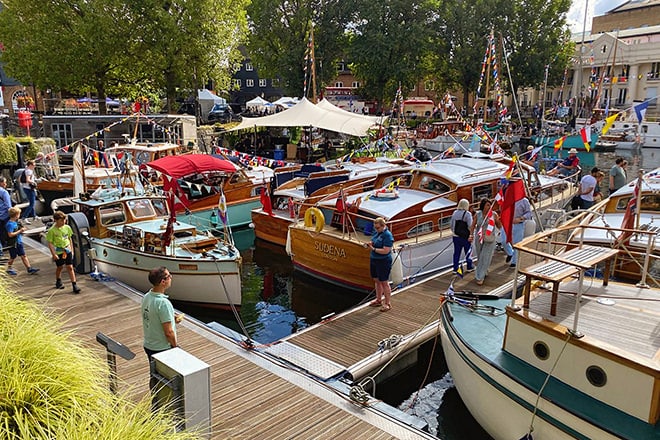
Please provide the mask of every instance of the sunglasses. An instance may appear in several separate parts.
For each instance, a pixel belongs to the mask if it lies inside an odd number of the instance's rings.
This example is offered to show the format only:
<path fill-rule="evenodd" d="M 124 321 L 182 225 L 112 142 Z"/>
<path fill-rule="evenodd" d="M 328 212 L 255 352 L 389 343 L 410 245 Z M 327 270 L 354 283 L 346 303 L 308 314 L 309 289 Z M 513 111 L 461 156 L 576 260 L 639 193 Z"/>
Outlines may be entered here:
<path fill-rule="evenodd" d="M 167 280 L 172 278 L 172 275 L 171 274 L 167 274 L 167 275 L 163 277 L 163 280 Z"/>

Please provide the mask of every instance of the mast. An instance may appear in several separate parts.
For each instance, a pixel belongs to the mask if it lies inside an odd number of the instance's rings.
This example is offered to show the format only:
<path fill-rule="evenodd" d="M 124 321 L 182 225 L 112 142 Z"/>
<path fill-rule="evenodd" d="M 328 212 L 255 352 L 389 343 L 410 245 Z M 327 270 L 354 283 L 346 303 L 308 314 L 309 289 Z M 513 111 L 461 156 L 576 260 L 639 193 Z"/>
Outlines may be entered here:
<path fill-rule="evenodd" d="M 580 49 L 579 64 L 579 71 L 578 80 L 579 78 L 578 89 L 579 99 L 576 99 L 576 107 L 574 117 L 578 117 L 578 109 L 582 109 L 583 105 L 578 106 L 578 101 L 582 101 L 581 104 L 583 104 L 585 99 L 584 94 L 582 89 L 583 85 L 583 58 L 585 47 L 585 39 L 587 16 L 588 6 L 589 0 L 585 0 L 585 11 L 584 15 L 582 36 Z"/>
<path fill-rule="evenodd" d="M 494 31 L 491 28 L 491 33 L 487 45 L 487 50 L 488 56 L 487 60 L 486 83 L 484 97 L 484 117 L 483 121 L 485 124 L 488 120 L 488 98 L 490 91 L 490 80 L 491 64 L 493 55 L 492 52 L 491 43 L 493 36 Z"/>
<path fill-rule="evenodd" d="M 609 109 L 609 103 L 611 102 L 612 98 L 612 87 L 614 78 L 614 74 L 616 63 L 616 54 L 618 43 L 618 30 L 615 39 L 615 41 L 612 65 L 609 77 L 610 77 L 609 82 L 608 97 L 608 101 L 606 104 L 606 109 Z"/>
<path fill-rule="evenodd" d="M 313 32 L 314 27 L 313 22 L 310 22 L 310 36 L 311 46 L 310 50 L 311 62 L 311 85 L 312 89 L 311 102 L 315 104 L 317 103 L 317 95 L 316 78 L 315 57 L 314 30 Z"/>

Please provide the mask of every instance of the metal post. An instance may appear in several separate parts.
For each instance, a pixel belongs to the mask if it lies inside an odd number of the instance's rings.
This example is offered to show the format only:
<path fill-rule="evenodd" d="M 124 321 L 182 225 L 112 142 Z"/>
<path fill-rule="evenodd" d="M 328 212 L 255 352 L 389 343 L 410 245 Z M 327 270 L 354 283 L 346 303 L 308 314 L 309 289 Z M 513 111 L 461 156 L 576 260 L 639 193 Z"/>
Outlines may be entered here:
<path fill-rule="evenodd" d="M 651 253 L 654 248 L 655 244 L 655 234 L 651 233 L 647 233 L 648 239 L 646 253 L 644 259 L 644 264 L 642 270 L 642 277 L 639 283 L 635 285 L 640 288 L 644 288 L 648 289 L 649 285 L 646 283 L 646 279 L 650 260 Z M 640 199 L 641 197 L 641 191 L 640 193 Z"/>
<path fill-rule="evenodd" d="M 579 312 L 583 286 L 584 276 L 584 270 L 580 268 L 579 274 L 579 278 L 578 291 L 576 297 L 573 328 L 570 331 L 573 336 L 579 338 L 585 336 L 577 330 L 578 324 Z"/>
<path fill-rule="evenodd" d="M 117 370 L 116 355 L 108 350 L 107 352 L 107 360 L 109 368 L 109 386 L 110 390 L 113 394 L 117 394 Z"/>

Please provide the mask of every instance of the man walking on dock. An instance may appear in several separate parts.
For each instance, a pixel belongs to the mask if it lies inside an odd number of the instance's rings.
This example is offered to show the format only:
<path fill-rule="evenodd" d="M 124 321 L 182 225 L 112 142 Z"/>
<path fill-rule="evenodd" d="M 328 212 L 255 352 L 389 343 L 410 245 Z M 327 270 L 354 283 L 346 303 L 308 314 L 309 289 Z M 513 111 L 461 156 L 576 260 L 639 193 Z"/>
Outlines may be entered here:
<path fill-rule="evenodd" d="M 177 347 L 177 342 L 176 323 L 180 323 L 183 319 L 183 315 L 175 315 L 173 307 L 165 292 L 171 285 L 172 277 L 166 267 L 160 267 L 150 271 L 149 278 L 152 287 L 144 296 L 141 304 L 144 336 L 143 345 L 145 351 L 150 361 L 152 356 L 157 353 Z"/>

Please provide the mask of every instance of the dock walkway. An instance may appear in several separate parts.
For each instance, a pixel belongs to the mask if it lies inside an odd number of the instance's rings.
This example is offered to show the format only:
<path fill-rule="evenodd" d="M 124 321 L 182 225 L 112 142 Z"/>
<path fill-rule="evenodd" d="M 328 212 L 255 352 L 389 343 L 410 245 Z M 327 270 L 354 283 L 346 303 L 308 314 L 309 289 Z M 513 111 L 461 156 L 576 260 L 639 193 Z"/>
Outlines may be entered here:
<path fill-rule="evenodd" d="M 417 439 L 429 439 L 433 437 L 373 407 L 357 404 L 329 384 L 319 381 L 302 371 L 281 362 L 274 362 L 272 357 L 256 351 L 248 351 L 190 317 L 177 327 L 182 348 L 211 366 L 212 438 L 217 439 Z M 19 275 L 9 279 L 15 282 L 14 290 L 19 296 L 36 301 L 64 321 L 64 329 L 72 331 L 73 335 L 105 361 L 105 349 L 95 341 L 96 333 L 101 332 L 125 345 L 137 355 L 132 361 L 117 360 L 118 392 L 128 393 L 138 400 L 148 394 L 149 366 L 142 347 L 142 327 L 139 306 L 140 294 L 116 282 L 96 282 L 86 275 L 79 275 L 78 283 L 83 291 L 78 295 L 72 294 L 70 283 L 64 278 L 66 289 L 60 290 L 54 288 L 54 265 L 46 248 L 36 241 L 25 238 L 26 250 L 33 266 L 42 269 L 37 275 L 27 275 L 18 262 Z M 395 298 L 393 311 L 386 314 L 370 308 L 369 313 L 379 313 L 378 320 L 398 322 L 395 315 L 405 309 L 402 303 Z M 429 295 L 427 302 L 434 302 L 433 295 Z M 405 307 L 411 312 L 414 308 L 411 304 Z"/>
<path fill-rule="evenodd" d="M 384 404 L 362 406 L 347 397 L 351 380 L 357 382 L 395 357 L 437 336 L 440 299 L 452 281 L 455 291 L 490 292 L 499 287 L 502 294 L 506 293 L 514 271 L 505 260 L 504 253 L 497 253 L 483 286 L 476 286 L 473 272 L 461 279 L 447 273 L 398 290 L 392 297 L 392 310 L 385 312 L 366 304 L 332 317 L 268 347 L 251 350 L 244 349 L 231 339 L 189 317 L 177 327 L 182 348 L 211 366 L 213 438 L 251 439 L 256 438 L 320 438 L 419 439 L 433 437 L 419 430 L 419 420 L 411 418 L 402 422 L 395 410 L 383 409 Z M 118 360 L 119 392 L 128 392 L 137 400 L 148 393 L 149 366 L 142 348 L 142 334 L 139 304 L 142 294 L 116 282 L 96 282 L 86 275 L 79 275 L 79 284 L 83 290 L 79 295 L 72 295 L 70 284 L 65 281 L 66 290 L 54 289 L 54 265 L 45 246 L 33 240 L 25 239 L 32 265 L 43 270 L 33 277 L 19 270 L 15 291 L 21 296 L 36 300 L 64 320 L 64 330 L 70 330 L 104 360 L 106 351 L 95 340 L 96 333 L 101 332 L 123 344 L 137 354 L 132 361 Z M 389 350 L 381 350 L 378 343 L 394 335 L 403 335 L 402 343 Z"/>

